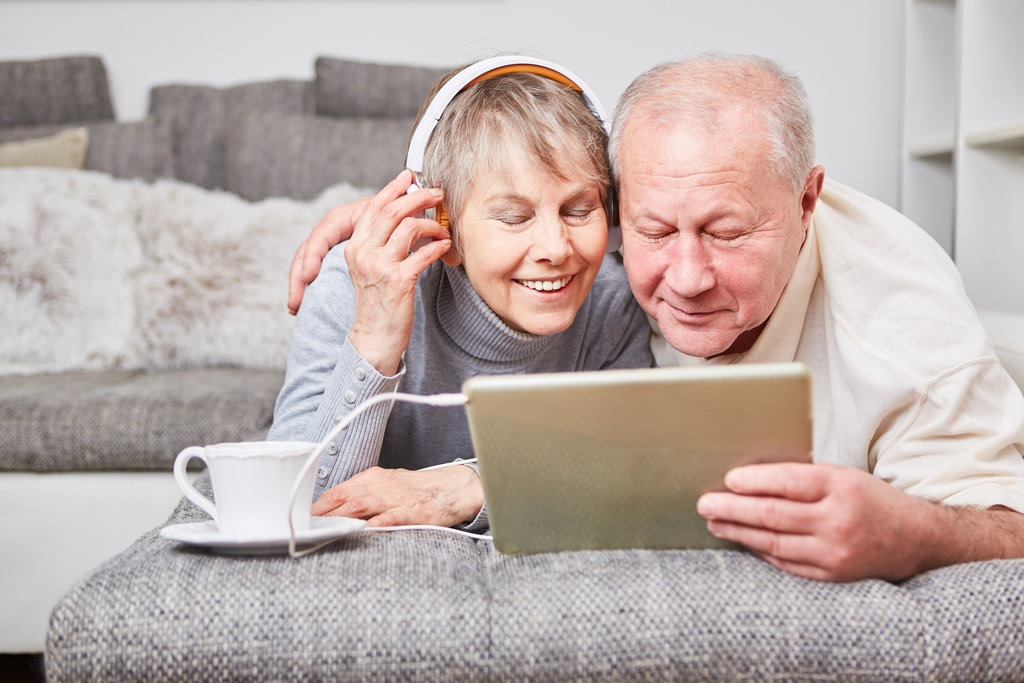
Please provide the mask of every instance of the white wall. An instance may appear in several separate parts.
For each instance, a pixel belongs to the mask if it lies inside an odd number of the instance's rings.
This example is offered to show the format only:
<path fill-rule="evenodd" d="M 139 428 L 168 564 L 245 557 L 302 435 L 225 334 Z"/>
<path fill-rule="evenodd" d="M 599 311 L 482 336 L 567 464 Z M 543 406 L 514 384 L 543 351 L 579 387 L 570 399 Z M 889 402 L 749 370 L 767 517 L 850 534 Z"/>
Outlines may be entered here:
<path fill-rule="evenodd" d="M 609 108 L 634 75 L 663 60 L 711 48 L 760 53 L 777 59 L 803 77 L 813 102 L 819 138 L 819 159 L 830 175 L 895 206 L 898 196 L 901 27 L 901 3 L 883 0 L 358 0 L 0 0 L 0 59 L 21 59 L 86 53 L 104 56 L 119 118 L 132 121 L 145 115 L 148 88 L 154 83 L 185 82 L 221 85 L 280 77 L 311 78 L 315 56 L 327 55 L 372 61 L 449 66 L 500 51 L 524 51 L 560 62 L 588 81 Z"/>

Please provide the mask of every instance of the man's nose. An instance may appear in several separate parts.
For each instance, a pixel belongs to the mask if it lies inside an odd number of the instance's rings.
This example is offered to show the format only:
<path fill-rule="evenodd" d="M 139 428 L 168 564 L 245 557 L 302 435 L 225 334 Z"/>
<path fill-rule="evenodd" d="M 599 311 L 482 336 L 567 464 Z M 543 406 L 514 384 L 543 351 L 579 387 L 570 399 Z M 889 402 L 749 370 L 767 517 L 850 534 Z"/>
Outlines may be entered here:
<path fill-rule="evenodd" d="M 664 280 L 674 293 L 686 297 L 695 297 L 715 287 L 716 277 L 712 260 L 707 248 L 700 236 L 680 236 L 666 255 L 669 259 L 664 272 Z"/>

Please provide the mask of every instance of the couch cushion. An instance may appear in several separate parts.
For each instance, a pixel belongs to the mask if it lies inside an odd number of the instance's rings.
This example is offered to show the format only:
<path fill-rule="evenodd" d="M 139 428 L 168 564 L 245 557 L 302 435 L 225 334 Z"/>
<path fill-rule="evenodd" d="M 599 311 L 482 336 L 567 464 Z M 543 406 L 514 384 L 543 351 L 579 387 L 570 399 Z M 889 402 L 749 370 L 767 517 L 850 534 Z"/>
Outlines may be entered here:
<path fill-rule="evenodd" d="M 224 149 L 226 132 L 234 127 L 241 112 L 253 110 L 276 110 L 300 112 L 312 112 L 314 108 L 313 83 L 296 80 L 278 80 L 267 82 L 248 83 L 226 88 L 192 85 L 170 85 L 158 86 L 151 89 L 149 107 L 150 114 L 168 118 L 172 121 L 178 165 L 178 178 L 209 189 L 224 188 Z"/>
<path fill-rule="evenodd" d="M 350 117 L 391 117 L 404 118 L 416 116 L 426 96 L 436 81 L 450 69 L 444 68 L 431 68 L 363 62 L 327 57 L 318 57 L 315 64 L 316 78 L 316 113 L 325 116 Z"/>
<path fill-rule="evenodd" d="M 172 124 L 170 120 L 149 117 L 141 121 L 121 123 L 108 122 L 89 124 L 90 142 L 85 168 L 108 173 L 117 178 L 135 178 L 149 181 L 175 177 L 176 169 L 174 161 Z"/>
<path fill-rule="evenodd" d="M 412 118 L 372 118 L 364 117 L 332 118 L 282 112 L 265 111 L 245 113 L 228 132 L 225 162 L 225 188 L 248 200 L 257 200 L 272 196 L 311 199 L 327 187 L 342 182 L 358 187 L 378 189 L 394 178 L 404 166 L 406 147 L 412 124 Z"/>
<path fill-rule="evenodd" d="M 133 349 L 132 336 L 136 322 L 134 277 L 142 264 L 143 250 L 134 227 L 138 211 L 122 192 L 112 191 L 118 182 L 102 174 L 62 169 L 0 169 L 0 303 L 0 374 L 64 371 L 68 369 L 97 369 L 138 366 L 140 360 Z"/>
<path fill-rule="evenodd" d="M 0 143 L 0 167 L 34 167 L 83 168 L 89 145 L 89 130 L 83 127 L 64 130 L 51 134 L 24 140 Z"/>
<path fill-rule="evenodd" d="M 84 169 L 100 171 L 119 178 L 136 178 L 150 181 L 165 178 L 175 178 L 176 171 L 172 122 L 167 118 L 148 117 L 142 121 L 125 123 L 109 121 L 91 122 L 82 126 L 88 133 L 84 165 Z M 29 140 L 66 131 L 68 127 L 62 123 L 38 126 L 17 126 L 0 130 L 0 142 Z"/>
<path fill-rule="evenodd" d="M 283 372 L 221 368 L 157 372 L 123 371 L 67 373 L 0 378 L 0 471 L 170 470 L 177 452 L 190 445 L 263 439 L 270 425 L 276 396 L 283 382 Z"/>
<path fill-rule="evenodd" d="M 147 368 L 201 367 L 224 365 L 271 369 L 286 367 L 293 317 L 286 313 L 287 275 L 295 248 L 330 208 L 365 195 L 366 191 L 346 185 L 335 185 L 310 202 L 280 198 L 251 203 L 225 192 L 211 192 L 182 182 L 164 181 L 139 194 L 137 231 L 144 250 L 143 266 L 134 281 L 137 310 L 136 338 L 139 355 Z"/>
<path fill-rule="evenodd" d="M 154 183 L 116 179 L 102 173 L 56 169 L 0 169 L 0 374 L 25 374 L 79 370 L 206 367 L 213 365 L 282 370 L 286 363 L 293 317 L 285 311 L 288 269 L 295 248 L 329 209 L 367 194 L 367 190 L 337 184 L 311 202 L 274 198 L 251 204 L 229 193 L 209 191 L 180 181 L 165 180 Z"/>
<path fill-rule="evenodd" d="M 105 66 L 101 58 L 93 56 L 66 57 L 25 61 L 5 61 L 0 63 L 0 126 L 65 123 L 98 120 L 112 120 L 114 116 Z"/>
<path fill-rule="evenodd" d="M 495 552 L 491 544 L 433 531 L 405 531 L 352 536 L 302 559 L 220 556 L 167 541 L 152 532 L 73 588 L 56 607 L 51 618 L 45 657 L 48 681 L 127 678 L 201 680 L 244 674 L 254 680 L 626 680 L 1018 680 L 1024 648 L 1024 560 L 967 564 L 929 572 L 898 584 L 874 580 L 837 584 L 805 580 L 781 572 L 751 554 L 735 551 L 596 551 L 506 557 Z M 206 517 L 184 501 L 171 520 L 196 521 Z"/>

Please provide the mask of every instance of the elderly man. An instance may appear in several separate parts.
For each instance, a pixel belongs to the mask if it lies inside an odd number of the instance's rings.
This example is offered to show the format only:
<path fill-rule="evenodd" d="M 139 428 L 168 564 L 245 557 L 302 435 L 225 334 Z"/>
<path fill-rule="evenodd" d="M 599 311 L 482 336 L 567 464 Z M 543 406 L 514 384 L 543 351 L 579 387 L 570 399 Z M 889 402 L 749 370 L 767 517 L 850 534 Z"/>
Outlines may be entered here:
<path fill-rule="evenodd" d="M 619 191 L 625 265 L 632 291 L 656 327 L 652 342 L 659 365 L 796 361 L 808 363 L 815 375 L 815 463 L 756 465 L 733 470 L 726 478 L 727 492 L 705 494 L 697 505 L 713 534 L 745 545 L 774 565 L 798 575 L 833 580 L 877 577 L 897 580 L 930 568 L 967 561 L 1024 556 L 1024 397 L 999 363 L 949 260 L 921 230 L 884 205 L 826 179 L 814 159 L 813 131 L 806 96 L 799 81 L 765 59 L 714 54 L 660 66 L 640 76 L 625 92 L 616 111 L 610 151 Z M 329 215 L 300 250 L 293 265 L 290 307 L 295 306 L 329 244 L 338 241 L 360 208 L 352 205 Z"/>

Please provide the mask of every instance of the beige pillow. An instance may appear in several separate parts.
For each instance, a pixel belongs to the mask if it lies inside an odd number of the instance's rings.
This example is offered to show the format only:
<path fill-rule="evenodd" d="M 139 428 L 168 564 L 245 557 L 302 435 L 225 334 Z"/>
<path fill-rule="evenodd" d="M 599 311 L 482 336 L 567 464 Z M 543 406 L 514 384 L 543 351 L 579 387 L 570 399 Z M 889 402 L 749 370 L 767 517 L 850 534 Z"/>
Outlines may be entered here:
<path fill-rule="evenodd" d="M 35 166 L 80 169 L 84 167 L 88 147 L 89 135 L 86 127 L 78 127 L 40 138 L 0 144 L 0 167 L 14 167 Z"/>

